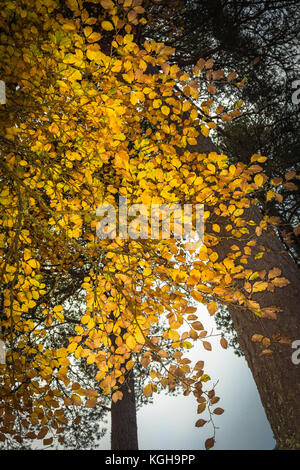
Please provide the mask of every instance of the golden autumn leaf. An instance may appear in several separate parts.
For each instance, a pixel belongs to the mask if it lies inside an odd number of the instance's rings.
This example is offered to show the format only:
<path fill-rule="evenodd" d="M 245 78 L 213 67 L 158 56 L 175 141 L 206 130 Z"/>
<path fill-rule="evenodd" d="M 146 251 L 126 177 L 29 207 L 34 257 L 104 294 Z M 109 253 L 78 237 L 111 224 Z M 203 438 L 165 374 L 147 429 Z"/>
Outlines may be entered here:
<path fill-rule="evenodd" d="M 43 443 L 45 446 L 50 445 L 53 443 L 53 437 L 46 439 L 43 440 Z"/>
<path fill-rule="evenodd" d="M 114 6 L 114 2 L 111 0 L 100 0 L 100 2 L 101 6 L 105 9 L 112 9 Z"/>
<path fill-rule="evenodd" d="M 200 419 L 196 421 L 195 426 L 198 427 L 203 427 L 206 423 L 207 421 L 203 419 Z"/>
<path fill-rule="evenodd" d="M 272 284 L 277 287 L 284 287 L 291 283 L 290 282 L 289 280 L 283 277 L 277 277 L 271 280 Z"/>
<path fill-rule="evenodd" d="M 94 408 L 97 404 L 97 398 L 91 398 L 87 400 L 86 399 L 85 406 L 87 408 Z"/>
<path fill-rule="evenodd" d="M 168 106 L 164 105 L 161 107 L 161 109 L 162 113 L 167 116 L 168 116 L 170 112 L 170 108 Z"/>
<path fill-rule="evenodd" d="M 136 341 L 134 337 L 135 336 L 129 335 L 126 339 L 126 345 L 130 348 L 128 349 L 134 350 L 134 349 L 136 345 Z"/>
<path fill-rule="evenodd" d="M 212 349 L 211 343 L 207 341 L 203 341 L 202 343 L 204 348 L 209 351 L 213 350 Z"/>
<path fill-rule="evenodd" d="M 207 309 L 210 315 L 213 316 L 216 312 L 218 308 L 216 303 L 217 302 L 213 301 L 211 302 L 207 305 Z"/>
<path fill-rule="evenodd" d="M 259 187 L 263 185 L 264 181 L 264 179 L 262 175 L 261 174 L 257 174 L 256 176 L 255 174 L 254 180 L 255 184 Z"/>
<path fill-rule="evenodd" d="M 153 385 L 151 384 L 149 384 L 145 386 L 143 390 L 143 394 L 147 397 L 148 397 L 152 396 L 153 392 Z"/>
<path fill-rule="evenodd" d="M 205 442 L 205 449 L 208 450 L 212 448 L 214 446 L 215 442 L 214 438 L 213 437 L 208 439 Z"/>
<path fill-rule="evenodd" d="M 197 409 L 197 413 L 200 414 L 206 409 L 206 403 L 204 400 L 203 402 L 199 404 Z"/>
<path fill-rule="evenodd" d="M 267 289 L 268 287 L 268 282 L 262 281 L 258 281 L 253 284 L 252 291 L 253 293 L 257 292 L 261 292 Z"/>
<path fill-rule="evenodd" d="M 221 408 L 215 408 L 213 412 L 214 414 L 219 415 L 223 414 L 224 412 L 225 411 Z"/>
<path fill-rule="evenodd" d="M 199 321 L 195 321 L 197 322 L 194 322 L 191 324 L 194 329 L 197 330 L 203 330 L 204 328 L 201 322 Z"/>
<path fill-rule="evenodd" d="M 251 339 L 254 342 L 261 342 L 263 338 L 263 335 L 259 334 L 254 334 Z"/>
<path fill-rule="evenodd" d="M 75 394 L 72 394 L 71 399 L 72 403 L 77 406 L 80 406 L 82 401 L 81 400 L 80 396 Z"/>
<path fill-rule="evenodd" d="M 112 395 L 112 400 L 115 404 L 118 400 L 122 400 L 123 394 L 122 392 L 118 390 L 119 391 L 114 392 Z"/>
<path fill-rule="evenodd" d="M 111 31 L 115 28 L 114 27 L 112 23 L 108 21 L 102 21 L 101 24 L 102 29 L 106 31 Z"/>

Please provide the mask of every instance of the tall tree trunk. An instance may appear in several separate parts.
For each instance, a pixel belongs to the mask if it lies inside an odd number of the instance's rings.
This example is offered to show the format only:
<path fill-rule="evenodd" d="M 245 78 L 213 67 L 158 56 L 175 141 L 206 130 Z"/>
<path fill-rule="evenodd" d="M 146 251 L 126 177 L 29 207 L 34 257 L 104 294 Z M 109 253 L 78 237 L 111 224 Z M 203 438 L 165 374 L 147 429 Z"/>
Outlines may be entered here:
<path fill-rule="evenodd" d="M 266 275 L 274 266 L 281 270 L 280 276 L 288 279 L 291 283 L 284 287 L 276 287 L 273 292 L 267 291 L 254 294 L 251 298 L 259 303 L 261 308 L 273 306 L 279 307 L 283 311 L 277 312 L 277 319 L 261 318 L 250 311 L 237 306 L 229 306 L 228 310 L 233 320 L 239 342 L 255 381 L 263 406 L 277 442 L 276 449 L 300 449 L 300 408 L 299 404 L 300 380 L 299 373 L 300 365 L 293 364 L 292 359 L 293 348 L 289 345 L 278 342 L 281 337 L 288 336 L 292 341 L 300 339 L 300 318 L 299 314 L 300 296 L 300 274 L 299 269 L 274 231 L 270 230 L 261 235 L 258 239 L 258 243 L 265 247 L 266 253 L 261 259 L 254 259 L 255 251 L 253 250 L 252 256 L 245 268 L 253 271 L 261 271 L 266 270 Z M 215 248 L 221 260 L 225 257 L 233 244 L 243 246 L 243 241 L 223 239 Z M 199 135 L 198 144 L 192 149 L 203 153 L 218 151 L 210 140 Z M 271 339 L 272 355 L 260 355 L 261 351 L 269 348 L 251 340 L 253 334 L 259 334 Z M 243 217 L 256 222 L 252 232 L 261 220 L 261 215 L 257 207 L 252 206 Z M 223 229 L 228 222 L 228 218 L 219 216 L 217 222 Z M 256 252 L 262 250 L 255 248 Z M 274 339 L 278 340 L 273 343 Z"/>
<path fill-rule="evenodd" d="M 137 426 L 134 375 L 133 370 L 126 370 L 126 363 L 131 359 L 129 358 L 124 362 L 124 367 L 126 371 L 124 375 L 124 381 L 117 389 L 123 393 L 122 399 L 115 402 L 112 399 L 111 406 L 111 450 L 138 450 Z M 116 348 L 116 337 L 113 333 L 110 335 L 113 348 Z M 120 336 L 123 336 L 127 330 L 121 328 Z M 111 312 L 111 320 L 116 321 L 115 317 Z"/>
<path fill-rule="evenodd" d="M 122 400 L 118 400 L 116 403 L 112 402 L 111 407 L 111 450 L 138 450 L 137 424 L 136 415 L 136 406 L 133 371 L 130 371 L 126 374 L 124 383 L 118 388 L 123 394 Z"/>
<path fill-rule="evenodd" d="M 254 272 L 266 270 L 265 280 L 269 271 L 275 267 L 281 270 L 280 276 L 289 280 L 290 284 L 284 287 L 276 287 L 273 292 L 266 291 L 252 295 L 251 299 L 258 302 L 262 308 L 272 306 L 280 307 L 281 311 L 277 313 L 277 319 L 261 318 L 250 311 L 234 306 L 229 306 L 228 310 L 231 316 L 236 330 L 239 343 L 255 380 L 260 397 L 279 449 L 300 449 L 300 409 L 299 405 L 300 387 L 299 365 L 293 364 L 292 359 L 293 350 L 290 343 L 285 344 L 285 337 L 289 337 L 292 341 L 300 339 L 299 305 L 300 301 L 300 274 L 299 269 L 274 232 L 270 230 L 258 238 L 259 242 L 267 251 L 263 258 L 254 260 L 254 254 L 260 252 L 259 247 L 253 250 L 252 257 L 246 266 Z M 270 346 L 264 346 L 259 342 L 253 342 L 251 339 L 254 334 L 259 334 L 271 340 Z M 216 248 L 220 258 L 227 252 L 229 242 L 225 239 Z M 256 207 L 252 207 L 245 216 L 259 223 L 259 213 Z M 262 350 L 270 349 L 274 352 L 270 355 L 261 355 Z"/>

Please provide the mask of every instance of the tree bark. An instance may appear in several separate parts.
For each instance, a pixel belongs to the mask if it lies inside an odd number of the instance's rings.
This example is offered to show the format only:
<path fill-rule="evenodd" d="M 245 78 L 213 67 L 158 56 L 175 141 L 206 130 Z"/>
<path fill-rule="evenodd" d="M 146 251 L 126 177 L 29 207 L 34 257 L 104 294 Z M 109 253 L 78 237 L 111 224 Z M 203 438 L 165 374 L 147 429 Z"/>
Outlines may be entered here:
<path fill-rule="evenodd" d="M 274 231 L 269 229 L 258 238 L 258 243 L 266 248 L 266 253 L 261 259 L 254 259 L 255 253 L 261 251 L 258 247 L 253 250 L 252 256 L 245 268 L 254 271 L 266 270 L 267 275 L 272 268 L 276 267 L 281 270 L 280 276 L 288 279 L 291 283 L 284 287 L 276 287 L 273 292 L 266 291 L 258 293 L 252 295 L 251 299 L 259 302 L 261 308 L 273 306 L 279 307 L 281 311 L 277 313 L 277 319 L 261 318 L 250 311 L 237 306 L 229 306 L 228 309 L 233 321 L 240 345 L 254 378 L 267 417 L 273 431 L 277 449 L 300 449 L 300 408 L 299 403 L 300 381 L 299 372 L 300 366 L 292 363 L 292 355 L 294 351 L 290 345 L 279 343 L 278 340 L 286 336 L 293 340 L 300 340 L 300 324 L 299 317 L 300 295 L 300 274 L 299 269 Z M 218 253 L 220 261 L 225 257 L 233 244 L 243 247 L 243 241 L 223 239 L 214 249 Z M 203 153 L 218 151 L 210 140 L 199 135 L 197 146 L 193 146 L 193 150 Z M 264 348 L 261 343 L 253 342 L 251 339 L 254 334 L 261 334 L 265 337 L 270 338 L 273 355 L 260 355 Z M 252 232 L 262 219 L 257 206 L 252 206 L 245 213 L 243 217 L 256 222 Z M 220 236 L 229 220 L 225 217 L 219 216 L 217 222 L 221 228 Z M 245 417 L 252 410 L 248 408 L 245 412 Z"/>
<path fill-rule="evenodd" d="M 132 369 L 126 371 L 126 365 L 130 358 L 129 356 L 123 365 L 125 370 L 123 383 L 118 385 L 118 391 L 121 391 L 123 395 L 121 400 L 111 402 L 111 450 L 138 450 L 137 422 L 136 415 L 136 406 L 135 391 L 134 374 Z M 110 336 L 112 344 L 113 350 L 117 347 L 116 342 L 116 336 L 113 332 Z M 126 330 L 121 327 L 121 337 L 125 334 Z M 112 312 L 110 316 L 115 323 L 116 319 Z"/>
<path fill-rule="evenodd" d="M 254 254 L 260 251 L 257 247 L 246 267 L 254 272 L 266 270 L 267 274 L 274 266 L 281 270 L 280 276 L 288 279 L 291 283 L 284 287 L 276 287 L 273 292 L 267 291 L 251 295 L 252 300 L 257 301 L 262 308 L 272 306 L 280 307 L 281 311 L 277 313 L 277 319 L 261 318 L 250 311 L 232 305 L 228 307 L 237 335 L 239 343 L 252 373 L 264 408 L 276 440 L 278 449 L 300 449 L 300 409 L 298 401 L 300 389 L 299 370 L 300 366 L 293 363 L 291 344 L 283 344 L 278 342 L 288 336 L 292 341 L 300 339 L 299 305 L 300 301 L 300 276 L 299 269 L 285 249 L 279 238 L 271 230 L 259 237 L 259 243 L 266 248 L 267 252 L 261 259 L 254 259 Z M 271 347 L 265 347 L 261 344 L 250 340 L 255 333 L 271 339 Z M 256 207 L 251 207 L 245 217 L 259 222 L 259 213 Z M 220 243 L 216 248 L 220 258 L 228 249 L 228 240 Z M 270 349 L 274 352 L 270 355 L 260 355 L 263 349 Z"/>
<path fill-rule="evenodd" d="M 118 388 L 123 394 L 122 400 L 118 400 L 116 403 L 112 402 L 111 407 L 111 450 L 138 450 L 137 424 L 136 413 L 136 406 L 133 371 L 129 371 L 125 376 L 125 382 Z"/>

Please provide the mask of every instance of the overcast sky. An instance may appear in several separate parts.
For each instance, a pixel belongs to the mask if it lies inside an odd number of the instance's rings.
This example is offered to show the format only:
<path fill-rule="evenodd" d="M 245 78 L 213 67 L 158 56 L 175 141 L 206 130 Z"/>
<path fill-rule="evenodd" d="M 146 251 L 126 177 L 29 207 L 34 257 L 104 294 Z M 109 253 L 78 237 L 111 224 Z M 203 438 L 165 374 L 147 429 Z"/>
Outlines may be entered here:
<path fill-rule="evenodd" d="M 219 338 L 211 341 L 213 348 L 211 352 L 205 351 L 201 344 L 195 346 L 189 356 L 193 361 L 205 360 L 205 373 L 209 374 L 213 382 L 219 381 L 215 392 L 221 398 L 217 406 L 222 407 L 225 411 L 223 415 L 214 417 L 218 428 L 214 449 L 225 449 L 266 450 L 275 448 L 275 441 L 260 400 L 256 386 L 249 368 L 244 358 L 240 358 L 235 355 L 232 349 L 223 350 L 219 345 Z M 197 403 L 194 396 L 170 396 L 160 393 L 154 399 L 154 403 L 145 406 L 138 411 L 138 426 L 139 448 L 143 450 L 199 450 L 204 449 L 204 442 L 207 438 L 212 436 L 212 429 L 209 424 L 201 428 L 195 428 L 195 422 L 199 417 L 206 419 L 205 413 L 197 415 Z M 213 319 L 209 317 L 204 307 L 200 307 L 198 314 L 206 329 L 210 327 L 216 328 Z M 101 442 L 99 447 L 103 449 L 110 449 L 110 431 Z"/>

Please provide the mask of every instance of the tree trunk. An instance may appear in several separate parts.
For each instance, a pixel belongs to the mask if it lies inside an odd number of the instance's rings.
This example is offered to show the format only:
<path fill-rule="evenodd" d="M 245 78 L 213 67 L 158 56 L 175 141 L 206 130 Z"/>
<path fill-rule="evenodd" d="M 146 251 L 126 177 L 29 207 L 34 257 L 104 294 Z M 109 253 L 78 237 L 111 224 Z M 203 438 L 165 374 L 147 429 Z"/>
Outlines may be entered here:
<path fill-rule="evenodd" d="M 126 374 L 124 383 L 118 388 L 123 394 L 122 400 L 118 400 L 116 403 L 112 402 L 111 407 L 111 450 L 138 450 L 137 424 L 136 415 L 136 407 L 134 383 L 134 379 L 133 372 L 131 371 Z"/>
<path fill-rule="evenodd" d="M 237 306 L 229 306 L 228 310 L 233 320 L 239 342 L 255 381 L 263 406 L 277 442 L 276 449 L 300 449 L 300 411 L 299 400 L 300 384 L 299 371 L 300 365 L 293 364 L 292 359 L 293 350 L 290 344 L 279 343 L 278 340 L 286 336 L 293 340 L 300 340 L 300 325 L 299 316 L 300 294 L 300 273 L 297 266 L 274 231 L 270 230 L 261 235 L 257 242 L 266 248 L 266 254 L 260 259 L 254 259 L 255 252 L 262 251 L 257 248 L 253 251 L 252 256 L 245 268 L 253 271 L 261 271 L 266 270 L 266 280 L 269 271 L 276 266 L 281 270 L 280 276 L 288 279 L 291 283 L 284 287 L 275 287 L 274 292 L 266 291 L 254 294 L 251 299 L 259 302 L 261 308 L 273 306 L 279 307 L 282 311 L 277 313 L 277 319 L 260 318 L 250 311 Z M 219 255 L 220 262 L 225 257 L 233 244 L 243 246 L 243 241 L 225 239 L 214 248 Z M 212 152 L 217 150 L 210 140 L 199 135 L 198 145 L 191 148 L 202 153 Z M 243 217 L 255 221 L 258 226 L 262 216 L 257 207 L 252 206 Z M 260 334 L 272 340 L 269 348 L 251 340 L 253 334 Z M 217 222 L 223 230 L 228 221 L 226 217 L 218 216 Z M 268 355 L 261 355 L 261 350 L 271 348 L 274 354 Z M 245 412 L 245 417 L 252 410 L 248 408 Z M 254 232 L 256 226 L 252 226 Z"/>
<path fill-rule="evenodd" d="M 123 366 L 125 369 L 124 378 L 124 382 L 118 386 L 118 391 L 121 391 L 123 395 L 121 400 L 114 402 L 112 399 L 111 406 L 111 450 L 138 450 L 137 424 L 136 413 L 136 405 L 135 392 L 134 375 L 133 370 L 126 370 L 126 365 L 130 358 L 130 356 L 125 362 Z M 113 348 L 116 348 L 116 337 L 113 333 L 110 335 Z M 121 328 L 120 336 L 123 336 L 127 330 Z M 111 312 L 111 320 L 116 321 L 115 317 Z"/>
<path fill-rule="evenodd" d="M 281 270 L 280 276 L 289 280 L 290 284 L 284 287 L 275 287 L 274 292 L 266 291 L 252 295 L 251 299 L 258 302 L 262 308 L 272 306 L 280 307 L 281 311 L 277 313 L 277 319 L 261 318 L 248 310 L 243 311 L 238 306 L 229 306 L 228 310 L 232 318 L 239 342 L 257 386 L 262 403 L 274 434 L 278 449 L 300 449 L 300 409 L 298 401 L 300 389 L 299 366 L 292 362 L 293 349 L 289 343 L 285 344 L 284 338 L 288 336 L 292 341 L 300 339 L 299 305 L 300 301 L 300 271 L 274 232 L 270 230 L 258 238 L 260 244 L 266 248 L 267 252 L 261 259 L 254 259 L 254 255 L 261 250 L 256 247 L 251 259 L 246 266 L 254 272 L 266 270 L 266 279 L 269 271 L 276 266 Z M 271 340 L 270 346 L 263 346 L 261 342 L 253 342 L 251 339 L 254 334 L 259 334 Z M 228 241 L 221 242 L 216 249 L 221 260 L 222 254 L 228 252 Z M 256 207 L 252 207 L 246 215 L 248 218 L 259 222 L 259 213 Z M 274 352 L 270 355 L 261 355 L 261 351 L 270 349 Z"/>

